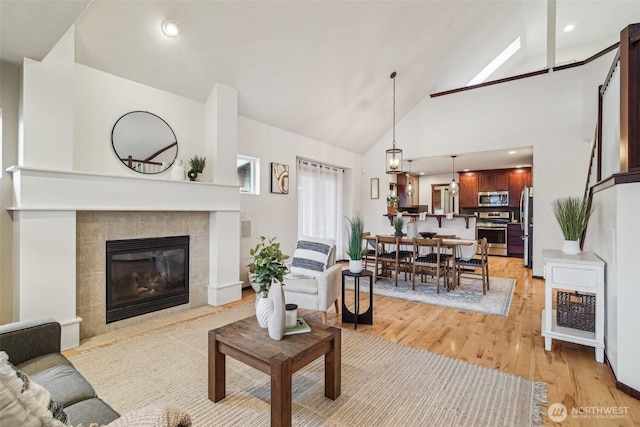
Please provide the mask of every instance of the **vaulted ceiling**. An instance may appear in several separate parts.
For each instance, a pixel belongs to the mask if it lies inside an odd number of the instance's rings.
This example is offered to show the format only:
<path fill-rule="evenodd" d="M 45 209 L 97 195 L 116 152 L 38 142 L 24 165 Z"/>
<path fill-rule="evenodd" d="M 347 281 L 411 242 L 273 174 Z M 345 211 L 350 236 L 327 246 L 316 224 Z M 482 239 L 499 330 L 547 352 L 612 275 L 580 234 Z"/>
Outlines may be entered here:
<path fill-rule="evenodd" d="M 218 81 L 239 90 L 239 114 L 285 130 L 358 153 L 363 153 L 390 129 L 392 116 L 392 82 L 388 75 L 396 70 L 397 114 L 399 119 L 429 94 L 464 86 L 518 36 L 523 47 L 489 78 L 489 80 L 546 68 L 548 59 L 548 41 L 555 37 L 555 49 L 551 43 L 553 65 L 582 60 L 617 42 L 621 28 L 640 20 L 640 0 L 542 0 L 320 1 L 240 1 L 166 0 L 152 1 L 76 0 L 56 1 L 0 0 L 0 60 L 17 63 L 24 57 L 41 60 L 72 24 L 76 25 L 76 62 L 195 100 L 204 101 Z M 177 38 L 166 38 L 159 29 L 166 18 L 174 19 L 181 29 Z M 572 32 L 563 31 L 568 24 L 576 25 Z"/>

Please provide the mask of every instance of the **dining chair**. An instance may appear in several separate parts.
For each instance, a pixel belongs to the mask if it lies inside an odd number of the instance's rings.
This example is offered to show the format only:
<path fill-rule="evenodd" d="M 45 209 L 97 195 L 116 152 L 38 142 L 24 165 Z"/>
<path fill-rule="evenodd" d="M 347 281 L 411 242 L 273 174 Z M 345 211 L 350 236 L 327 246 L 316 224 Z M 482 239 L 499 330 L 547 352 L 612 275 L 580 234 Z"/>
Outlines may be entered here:
<path fill-rule="evenodd" d="M 364 265 L 364 270 L 368 269 L 369 262 L 375 265 L 375 260 L 376 254 L 379 249 L 374 242 L 376 241 L 369 238 L 371 236 L 370 232 L 364 232 L 363 235 L 364 240 L 367 247 L 367 251 L 363 257 Z"/>
<path fill-rule="evenodd" d="M 407 279 L 407 274 L 410 268 L 410 261 L 414 251 L 401 250 L 401 238 L 393 236 L 384 236 L 376 235 L 376 248 L 380 248 L 380 251 L 376 252 L 375 260 L 374 283 L 378 281 L 378 267 L 382 273 L 386 270 L 389 265 L 393 265 L 393 270 L 395 273 L 395 286 L 397 286 L 399 272 L 405 271 L 405 282 Z M 392 245 L 393 250 L 392 251 L 390 245 Z"/>
<path fill-rule="evenodd" d="M 459 283 L 463 268 L 468 267 L 475 269 L 473 273 L 464 273 L 467 274 L 476 274 L 481 276 L 483 289 L 483 294 L 486 294 L 486 291 L 490 289 L 489 278 L 489 270 L 487 250 L 487 239 L 485 238 L 478 240 L 478 248 L 477 255 L 470 258 L 455 257 L 454 262 L 455 274 L 457 277 L 457 282 Z M 480 273 L 474 273 L 477 268 L 481 269 Z"/>
<path fill-rule="evenodd" d="M 449 289 L 448 277 L 449 261 L 451 255 L 443 253 L 444 247 L 441 246 L 442 240 L 437 238 L 432 239 L 414 238 L 413 243 L 412 272 L 412 287 L 415 291 L 416 277 L 420 278 L 418 284 L 427 283 L 426 276 L 436 277 L 436 292 L 439 293 L 440 287 L 440 279 L 442 276 L 445 287 Z"/>

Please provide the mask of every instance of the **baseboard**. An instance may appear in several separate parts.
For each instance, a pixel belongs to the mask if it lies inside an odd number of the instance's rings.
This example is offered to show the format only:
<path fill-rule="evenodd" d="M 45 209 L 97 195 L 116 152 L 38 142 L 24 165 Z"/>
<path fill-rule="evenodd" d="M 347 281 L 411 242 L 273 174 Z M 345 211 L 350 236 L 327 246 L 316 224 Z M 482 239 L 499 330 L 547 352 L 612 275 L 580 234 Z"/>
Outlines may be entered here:
<path fill-rule="evenodd" d="M 640 391 L 621 382 L 617 378 L 608 358 L 607 358 L 605 352 L 605 361 L 614 380 L 616 385 L 617 389 L 625 393 L 638 400 L 640 400 Z"/>

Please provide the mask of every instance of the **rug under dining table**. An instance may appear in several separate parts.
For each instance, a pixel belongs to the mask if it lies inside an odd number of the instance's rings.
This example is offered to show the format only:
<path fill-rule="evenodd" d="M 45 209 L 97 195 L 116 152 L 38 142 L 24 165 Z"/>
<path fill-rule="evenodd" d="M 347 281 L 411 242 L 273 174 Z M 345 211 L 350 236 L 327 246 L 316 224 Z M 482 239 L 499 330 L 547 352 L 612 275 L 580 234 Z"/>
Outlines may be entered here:
<path fill-rule="evenodd" d="M 546 402 L 546 384 L 395 343 L 345 328 L 342 332 L 342 394 L 334 401 L 324 397 L 324 366 L 322 357 L 293 374 L 292 390 L 293 400 L 292 421 L 295 426 L 526 426 L 541 424 L 542 405 Z M 177 406 L 191 414 L 194 426 L 267 426 L 270 422 L 270 377 L 227 356 L 227 396 L 217 404 L 207 399 L 207 331 L 254 314 L 254 304 L 248 304 L 156 330 L 109 345 L 83 351 L 69 358 L 97 389 L 97 393 L 122 414 L 154 403 L 165 403 Z"/>
<path fill-rule="evenodd" d="M 425 284 L 416 283 L 414 291 L 411 281 L 398 280 L 397 288 L 393 279 L 381 278 L 373 284 L 373 291 L 375 295 L 379 295 L 459 309 L 503 316 L 507 316 L 510 306 L 516 279 L 490 276 L 490 288 L 484 296 L 480 276 L 463 276 L 459 285 L 453 291 L 447 291 L 441 278 L 440 293 L 436 293 L 435 279 L 429 278 Z M 353 278 L 347 277 L 345 281 L 345 289 L 353 291 Z M 360 286 L 360 293 L 368 293 L 368 281 L 362 280 Z"/>

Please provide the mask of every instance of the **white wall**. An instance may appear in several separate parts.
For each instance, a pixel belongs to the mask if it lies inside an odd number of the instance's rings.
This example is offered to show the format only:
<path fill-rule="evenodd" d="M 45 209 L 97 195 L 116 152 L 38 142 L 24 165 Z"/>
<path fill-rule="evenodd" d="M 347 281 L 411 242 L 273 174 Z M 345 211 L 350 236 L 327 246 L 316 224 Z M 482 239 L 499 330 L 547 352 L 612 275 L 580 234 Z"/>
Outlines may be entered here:
<path fill-rule="evenodd" d="M 238 154 L 260 158 L 260 195 L 241 194 L 240 199 L 241 215 L 243 219 L 251 221 L 252 238 L 243 238 L 241 242 L 241 265 L 248 264 L 249 249 L 257 244 L 257 238 L 261 236 L 275 236 L 281 244 L 284 253 L 292 255 L 297 239 L 297 197 L 296 158 L 300 157 L 335 166 L 345 169 L 344 181 L 345 185 L 344 202 L 345 216 L 362 209 L 360 199 L 369 197 L 369 180 L 362 181 L 362 165 L 361 156 L 314 140 L 297 135 L 245 117 L 240 116 L 238 123 Z M 270 162 L 275 162 L 289 165 L 289 195 L 270 194 Z M 246 273 L 242 272 L 241 278 L 246 277 Z"/>
<path fill-rule="evenodd" d="M 0 108 L 2 108 L 2 138 L 0 146 L 2 151 L 2 161 L 0 173 L 0 323 L 10 322 L 13 314 L 12 305 L 13 296 L 12 285 L 12 248 L 13 244 L 12 231 L 13 227 L 11 214 L 4 208 L 12 203 L 12 181 L 6 172 L 6 168 L 17 163 L 18 131 L 19 78 L 19 67 L 0 62 Z"/>
<path fill-rule="evenodd" d="M 127 168 L 117 157 L 113 150 L 111 140 L 111 132 L 114 125 L 121 116 L 132 111 L 148 111 L 157 115 L 166 121 L 175 133 L 178 143 L 178 158 L 183 160 L 188 169 L 188 160 L 194 155 L 204 156 L 205 152 L 204 141 L 204 124 L 205 104 L 172 94 L 79 64 L 75 64 L 75 82 L 74 111 L 75 112 L 73 166 L 74 171 L 115 174 L 163 179 L 170 178 L 170 170 L 158 174 L 144 175 Z M 210 170 L 215 167 L 215 159 L 209 159 L 208 165 L 205 169 L 205 176 L 211 176 Z"/>
<path fill-rule="evenodd" d="M 445 184 L 447 185 L 451 183 L 452 178 L 452 174 L 445 174 L 439 175 L 420 176 L 420 194 L 419 196 L 420 204 L 424 205 L 428 205 L 430 214 L 433 210 L 432 191 L 432 185 L 437 184 Z M 458 206 L 458 201 L 456 198 L 456 205 L 454 210 L 459 213 Z M 456 182 L 460 183 L 459 182 L 459 177 L 457 173 L 455 175 Z"/>
<path fill-rule="evenodd" d="M 435 98 L 426 97 L 419 105 L 396 124 L 396 142 L 406 158 L 440 156 L 510 148 L 516 146 L 533 146 L 534 226 L 533 275 L 542 276 L 542 248 L 559 248 L 562 243 L 562 236 L 550 209 L 551 200 L 561 196 L 582 194 L 586 179 L 590 147 L 586 140 L 592 136 L 597 108 L 597 87 L 603 82 L 614 55 L 610 53 L 586 66 Z M 370 165 L 363 178 L 365 182 L 374 177 L 385 179 L 382 159 L 391 139 L 387 134 L 364 155 L 364 165 Z M 388 222 L 379 215 L 385 211 L 385 200 L 382 193 L 379 200 L 364 200 L 364 210 L 368 224 L 375 225 L 375 232 L 388 230 Z"/>

